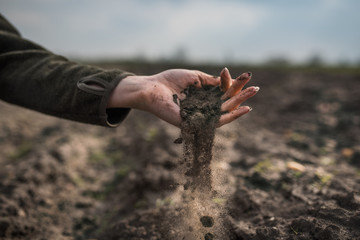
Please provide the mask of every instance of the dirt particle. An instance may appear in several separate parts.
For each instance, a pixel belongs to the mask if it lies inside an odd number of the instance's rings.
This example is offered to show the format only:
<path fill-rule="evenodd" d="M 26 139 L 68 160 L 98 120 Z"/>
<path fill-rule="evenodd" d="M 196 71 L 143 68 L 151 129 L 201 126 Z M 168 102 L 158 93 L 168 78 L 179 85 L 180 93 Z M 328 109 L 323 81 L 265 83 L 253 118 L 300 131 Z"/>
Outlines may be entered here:
<path fill-rule="evenodd" d="M 175 140 L 174 141 L 175 144 L 181 144 L 183 142 L 183 138 L 179 137 L 181 138 L 178 138 Z"/>
<path fill-rule="evenodd" d="M 214 221 L 212 217 L 208 216 L 204 216 L 200 218 L 200 220 L 203 226 L 206 227 L 212 227 L 214 225 Z"/>
<path fill-rule="evenodd" d="M 178 98 L 177 94 L 173 94 L 173 102 L 178 105 Z"/>
<path fill-rule="evenodd" d="M 206 233 L 204 237 L 205 240 L 213 240 L 214 239 L 214 235 L 211 233 Z"/>

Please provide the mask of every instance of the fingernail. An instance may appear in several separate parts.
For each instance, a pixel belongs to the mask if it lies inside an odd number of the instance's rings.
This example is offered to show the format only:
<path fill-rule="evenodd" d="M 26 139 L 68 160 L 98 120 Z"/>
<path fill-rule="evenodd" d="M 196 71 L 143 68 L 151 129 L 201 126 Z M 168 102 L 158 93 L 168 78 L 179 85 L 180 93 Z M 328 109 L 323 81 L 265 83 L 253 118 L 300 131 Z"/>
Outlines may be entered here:
<path fill-rule="evenodd" d="M 248 105 L 249 111 L 249 112 L 252 111 L 252 108 L 249 106 Z"/>
<path fill-rule="evenodd" d="M 257 86 L 254 88 L 255 92 L 257 92 L 261 89 Z"/>
<path fill-rule="evenodd" d="M 226 71 L 228 71 L 227 67 L 224 67 L 221 72 L 222 73 Z"/>
<path fill-rule="evenodd" d="M 226 77 L 231 78 L 230 72 L 229 71 L 227 67 L 224 68 L 224 69 Z"/>
<path fill-rule="evenodd" d="M 252 76 L 252 72 L 248 72 L 248 75 L 251 76 Z"/>

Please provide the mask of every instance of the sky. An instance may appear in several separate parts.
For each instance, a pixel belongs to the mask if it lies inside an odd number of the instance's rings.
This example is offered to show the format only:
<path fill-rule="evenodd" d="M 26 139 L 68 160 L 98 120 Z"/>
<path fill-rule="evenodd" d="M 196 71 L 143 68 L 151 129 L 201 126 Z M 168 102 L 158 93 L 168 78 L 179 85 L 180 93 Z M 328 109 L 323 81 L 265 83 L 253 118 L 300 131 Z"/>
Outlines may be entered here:
<path fill-rule="evenodd" d="M 0 0 L 0 11 L 8 20 L 14 24 L 24 37 L 40 44 L 53 52 L 66 56 L 86 59 L 109 58 L 144 58 L 150 60 L 165 59 L 174 57 L 183 58 L 193 62 L 228 62 L 257 63 L 276 58 L 284 58 L 300 64 L 315 56 L 319 56 L 328 63 L 343 62 L 360 63 L 360 1 L 356 0 L 224 0 L 67 0 Z"/>

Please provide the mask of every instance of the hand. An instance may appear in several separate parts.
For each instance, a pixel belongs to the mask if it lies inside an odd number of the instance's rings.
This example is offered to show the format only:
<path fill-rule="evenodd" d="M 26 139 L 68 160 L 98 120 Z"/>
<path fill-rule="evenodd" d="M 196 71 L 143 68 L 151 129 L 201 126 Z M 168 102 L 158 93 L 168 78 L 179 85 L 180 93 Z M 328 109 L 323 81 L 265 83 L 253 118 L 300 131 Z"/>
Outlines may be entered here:
<path fill-rule="evenodd" d="M 173 96 L 175 93 L 181 99 L 186 98 L 182 91 L 191 85 L 199 87 L 206 85 L 216 86 L 220 84 L 225 93 L 223 98 L 227 99 L 223 104 L 221 110 L 228 113 L 222 115 L 219 121 L 219 127 L 234 120 L 252 110 L 250 107 L 239 107 L 240 104 L 257 93 L 258 87 L 250 87 L 242 91 L 242 87 L 250 80 L 251 76 L 247 73 L 234 80 L 232 79 L 226 67 L 221 73 L 221 77 L 215 77 L 202 72 L 193 70 L 177 69 L 168 70 L 155 75 L 147 76 L 129 76 L 125 78 L 120 82 L 111 95 L 108 105 L 109 108 L 133 108 L 143 110 L 152 113 L 165 121 L 178 127 L 181 125 L 180 109 L 179 105 L 175 103 Z M 240 81 L 242 84 L 235 84 Z"/>

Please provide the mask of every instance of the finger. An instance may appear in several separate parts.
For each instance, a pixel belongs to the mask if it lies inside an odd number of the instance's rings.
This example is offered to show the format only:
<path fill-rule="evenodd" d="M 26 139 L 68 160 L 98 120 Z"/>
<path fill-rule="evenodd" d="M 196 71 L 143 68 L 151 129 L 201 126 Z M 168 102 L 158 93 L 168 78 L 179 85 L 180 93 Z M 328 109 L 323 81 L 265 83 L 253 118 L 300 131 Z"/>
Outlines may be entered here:
<path fill-rule="evenodd" d="M 235 109 L 242 103 L 253 96 L 258 92 L 260 88 L 258 87 L 250 87 L 242 91 L 238 94 L 230 98 L 230 99 L 223 103 L 221 107 L 221 111 L 224 112 L 228 111 L 229 112 Z"/>
<path fill-rule="evenodd" d="M 242 74 L 238 77 L 236 79 L 230 87 L 225 93 L 222 97 L 221 99 L 224 100 L 228 98 L 230 98 L 240 92 L 245 85 L 251 78 L 252 74 L 251 72 L 247 72 Z"/>
<path fill-rule="evenodd" d="M 230 87 L 232 82 L 232 79 L 228 69 L 226 67 L 221 71 L 220 76 L 221 80 L 220 84 L 220 88 L 222 92 L 226 92 Z"/>
<path fill-rule="evenodd" d="M 196 71 L 199 79 L 201 83 L 202 86 L 206 85 L 217 86 L 218 86 L 220 82 L 220 78 L 219 77 L 210 75 L 200 71 Z"/>
<path fill-rule="evenodd" d="M 252 110 L 252 108 L 248 106 L 242 106 L 244 107 L 240 107 L 233 111 L 229 113 L 225 114 L 221 116 L 217 127 L 220 127 L 235 120 L 236 119 L 246 114 Z"/>

